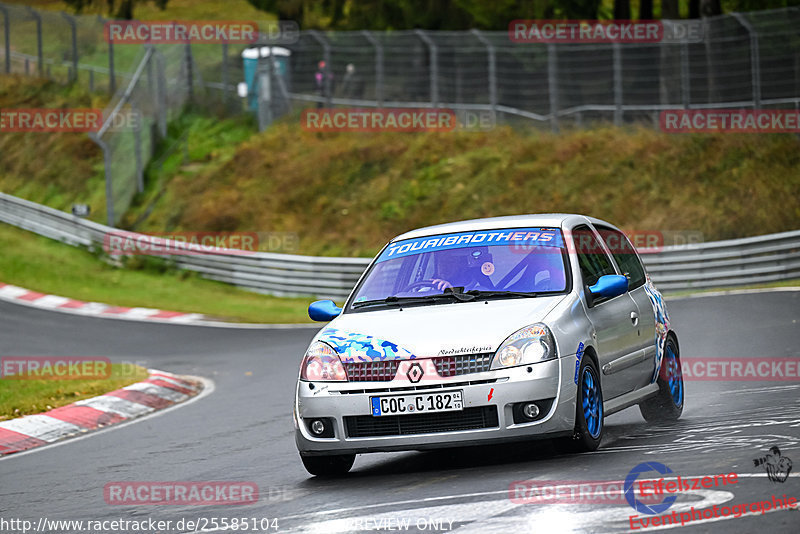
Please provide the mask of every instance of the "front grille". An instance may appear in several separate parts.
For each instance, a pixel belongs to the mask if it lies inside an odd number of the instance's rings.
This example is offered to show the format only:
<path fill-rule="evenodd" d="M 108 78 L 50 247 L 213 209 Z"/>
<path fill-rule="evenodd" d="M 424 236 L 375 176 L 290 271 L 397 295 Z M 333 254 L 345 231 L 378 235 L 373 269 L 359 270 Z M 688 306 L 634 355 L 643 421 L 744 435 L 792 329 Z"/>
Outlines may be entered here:
<path fill-rule="evenodd" d="M 484 353 L 480 354 L 476 354 L 458 355 L 439 357 L 432 359 L 440 376 L 446 377 L 458 376 L 466 374 L 477 373 L 489 371 L 494 353 Z"/>
<path fill-rule="evenodd" d="M 459 431 L 499 427 L 498 415 L 496 406 L 471 407 L 457 412 L 447 412 L 424 414 L 376 417 L 372 416 L 348 416 L 344 417 L 347 436 L 352 438 L 369 437 L 395 436 Z"/>
<path fill-rule="evenodd" d="M 385 361 L 355 362 L 343 363 L 349 382 L 376 381 L 390 381 L 394 379 L 400 362 L 397 360 L 389 360 Z"/>
<path fill-rule="evenodd" d="M 508 377 L 502 377 L 499 379 L 495 378 L 491 379 L 459 382 L 448 382 L 436 384 L 417 386 L 411 386 L 384 388 L 354 389 L 354 390 L 336 390 L 328 392 L 332 395 L 363 394 L 405 392 L 421 391 L 425 390 L 450 388 L 465 387 L 463 386 L 490 384 L 498 382 L 504 382 L 508 380 Z"/>

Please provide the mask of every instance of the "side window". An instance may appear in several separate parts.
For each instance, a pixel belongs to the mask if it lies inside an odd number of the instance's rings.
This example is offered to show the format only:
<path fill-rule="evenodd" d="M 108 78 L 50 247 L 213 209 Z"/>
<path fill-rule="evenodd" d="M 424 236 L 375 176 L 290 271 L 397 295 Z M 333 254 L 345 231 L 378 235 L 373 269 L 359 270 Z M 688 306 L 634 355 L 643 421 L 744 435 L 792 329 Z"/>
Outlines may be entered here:
<path fill-rule="evenodd" d="M 609 274 L 616 274 L 613 266 L 609 257 L 605 252 L 602 246 L 589 227 L 584 225 L 576 227 L 572 232 L 572 237 L 576 252 L 584 284 L 589 286 L 594 285 L 601 276 Z"/>
<path fill-rule="evenodd" d="M 645 274 L 644 269 L 635 252 L 635 249 L 625 235 L 620 231 L 604 226 L 594 225 L 606 244 L 621 271 L 629 280 L 629 289 L 633 289 L 639 287 L 645 283 Z"/>

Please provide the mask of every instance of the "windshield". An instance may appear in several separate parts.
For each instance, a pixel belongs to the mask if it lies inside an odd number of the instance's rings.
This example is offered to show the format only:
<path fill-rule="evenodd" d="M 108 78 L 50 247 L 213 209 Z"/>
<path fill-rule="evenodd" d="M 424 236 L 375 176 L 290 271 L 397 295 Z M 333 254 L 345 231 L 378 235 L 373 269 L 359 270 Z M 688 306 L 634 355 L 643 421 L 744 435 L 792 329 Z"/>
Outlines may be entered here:
<path fill-rule="evenodd" d="M 567 289 L 566 260 L 561 232 L 555 228 L 513 228 L 438 235 L 395 242 L 386 247 L 376 261 L 359 287 L 353 301 L 355 308 L 361 303 L 417 297 L 430 297 L 452 292 L 499 292 L 494 297 L 524 293 L 534 294 L 563 292 Z"/>

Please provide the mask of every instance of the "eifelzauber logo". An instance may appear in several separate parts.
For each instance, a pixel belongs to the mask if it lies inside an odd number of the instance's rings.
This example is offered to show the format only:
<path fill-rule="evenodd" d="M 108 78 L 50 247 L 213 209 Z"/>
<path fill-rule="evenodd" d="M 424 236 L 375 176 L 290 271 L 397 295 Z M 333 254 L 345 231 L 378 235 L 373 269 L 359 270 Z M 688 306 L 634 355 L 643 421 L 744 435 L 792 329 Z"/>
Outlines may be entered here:
<path fill-rule="evenodd" d="M 665 498 L 659 503 L 650 505 L 636 499 L 634 485 L 640 474 L 655 471 L 662 475 L 672 473 L 671 469 L 665 465 L 657 462 L 646 462 L 638 465 L 631 470 L 625 479 L 624 488 L 624 493 L 627 501 L 634 509 L 643 514 L 654 515 L 660 514 L 669 508 L 676 501 L 677 496 L 673 495 Z"/>

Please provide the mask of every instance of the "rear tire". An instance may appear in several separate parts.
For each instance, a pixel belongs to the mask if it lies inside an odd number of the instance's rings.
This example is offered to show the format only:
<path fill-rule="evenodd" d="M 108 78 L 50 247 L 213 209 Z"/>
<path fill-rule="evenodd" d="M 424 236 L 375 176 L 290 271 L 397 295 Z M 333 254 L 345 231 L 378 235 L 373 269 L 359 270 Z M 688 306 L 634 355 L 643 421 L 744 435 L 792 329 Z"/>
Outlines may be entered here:
<path fill-rule="evenodd" d="M 334 477 L 346 475 L 353 465 L 355 460 L 355 454 L 347 455 L 301 456 L 302 461 L 306 470 L 313 475 L 323 477 Z"/>
<path fill-rule="evenodd" d="M 643 417 L 647 422 L 660 423 L 676 421 L 681 416 L 684 404 L 684 390 L 680 362 L 678 345 L 673 337 L 669 336 L 666 341 L 663 358 L 657 381 L 659 388 L 658 394 L 638 404 Z"/>
<path fill-rule="evenodd" d="M 573 438 L 569 442 L 569 448 L 575 452 L 591 452 L 598 448 L 602 439 L 604 424 L 603 400 L 601 384 L 597 367 L 592 358 L 584 354 L 579 372 L 579 379 L 576 400 L 576 420 Z"/>

